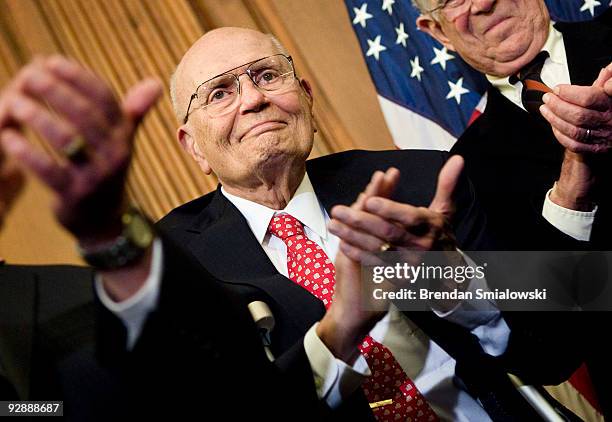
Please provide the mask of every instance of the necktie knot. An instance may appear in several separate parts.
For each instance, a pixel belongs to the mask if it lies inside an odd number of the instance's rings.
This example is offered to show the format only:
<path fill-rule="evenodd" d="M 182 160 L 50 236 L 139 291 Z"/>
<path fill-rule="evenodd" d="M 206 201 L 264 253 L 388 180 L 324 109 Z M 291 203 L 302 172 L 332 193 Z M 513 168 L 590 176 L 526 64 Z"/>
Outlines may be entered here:
<path fill-rule="evenodd" d="M 278 237 L 283 241 L 290 237 L 294 236 L 303 235 L 304 231 L 302 223 L 294 217 L 288 214 L 285 213 L 276 215 L 271 219 L 268 227 L 268 231 L 272 234 Z"/>
<path fill-rule="evenodd" d="M 543 95 L 552 90 L 541 80 L 541 73 L 545 60 L 549 55 L 547 51 L 542 51 L 529 63 L 521 69 L 518 73 L 510 78 L 510 82 L 514 84 L 521 80 L 523 85 L 521 92 L 521 102 L 526 110 L 543 123 L 548 124 L 541 115 L 539 109 L 543 102 Z"/>
<path fill-rule="evenodd" d="M 548 51 L 542 51 L 538 53 L 534 59 L 520 69 L 519 72 L 511 76 L 510 81 L 511 84 L 514 84 L 520 81 L 524 83 L 527 80 L 532 80 L 542 82 L 541 77 L 541 72 L 543 68 L 545 62 L 549 55 Z"/>

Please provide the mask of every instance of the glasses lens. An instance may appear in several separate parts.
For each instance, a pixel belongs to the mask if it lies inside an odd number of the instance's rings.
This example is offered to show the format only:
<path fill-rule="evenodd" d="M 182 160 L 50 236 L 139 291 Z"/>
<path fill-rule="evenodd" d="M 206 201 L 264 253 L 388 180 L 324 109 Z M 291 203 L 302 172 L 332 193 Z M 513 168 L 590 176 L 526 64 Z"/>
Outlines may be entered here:
<path fill-rule="evenodd" d="M 196 107 L 200 108 L 204 107 L 210 114 L 215 115 L 222 113 L 236 102 L 238 95 L 238 86 L 237 79 L 231 74 L 225 74 L 210 80 L 199 87 L 196 93 L 197 97 L 194 101 Z"/>
<path fill-rule="evenodd" d="M 192 110 L 204 108 L 210 116 L 217 116 L 232 110 L 237 103 L 239 95 L 239 74 L 228 73 L 216 77 L 199 86 L 192 104 Z M 294 73 L 292 65 L 289 59 L 282 54 L 264 58 L 250 64 L 246 71 L 254 83 L 261 89 L 268 91 L 279 91 L 291 86 L 294 79 Z"/>
<path fill-rule="evenodd" d="M 293 68 L 289 60 L 284 55 L 277 55 L 265 58 L 251 64 L 247 71 L 249 75 L 256 85 L 262 89 L 269 91 L 275 91 L 290 86 L 294 77 L 293 72 Z"/>

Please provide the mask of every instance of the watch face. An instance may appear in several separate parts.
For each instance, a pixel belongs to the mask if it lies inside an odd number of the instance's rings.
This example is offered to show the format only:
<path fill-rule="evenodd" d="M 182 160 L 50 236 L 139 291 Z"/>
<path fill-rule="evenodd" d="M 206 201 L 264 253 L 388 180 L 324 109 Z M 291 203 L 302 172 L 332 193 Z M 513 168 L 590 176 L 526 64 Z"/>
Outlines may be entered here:
<path fill-rule="evenodd" d="M 153 239 L 153 233 L 150 224 L 144 217 L 139 214 L 131 214 L 131 220 L 128 225 L 127 229 L 130 240 L 136 245 L 142 248 L 147 248 L 151 243 Z"/>

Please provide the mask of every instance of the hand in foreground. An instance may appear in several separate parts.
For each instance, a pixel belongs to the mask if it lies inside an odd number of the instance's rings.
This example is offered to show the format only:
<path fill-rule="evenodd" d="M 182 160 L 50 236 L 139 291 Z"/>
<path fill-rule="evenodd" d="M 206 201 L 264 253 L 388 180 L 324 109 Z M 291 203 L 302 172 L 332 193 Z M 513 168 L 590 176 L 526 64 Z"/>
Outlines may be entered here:
<path fill-rule="evenodd" d="M 386 312 L 381 312 L 364 310 L 361 302 L 361 271 L 360 262 L 346 256 L 340 249 L 335 259 L 336 279 L 334 301 L 329 310 L 318 327 L 317 334 L 336 357 L 350 364 L 359 355 L 358 346 L 364 337 L 382 316 Z M 399 173 L 397 169 L 391 168 L 384 173 L 380 171 L 374 173 L 370 182 L 364 191 L 350 208 L 361 211 L 367 199 L 374 196 L 387 197 L 391 195 L 399 179 Z"/>
<path fill-rule="evenodd" d="M 377 262 L 376 253 L 383 251 L 390 246 L 402 253 L 402 258 L 416 266 L 421 262 L 421 251 L 449 251 L 444 261 L 451 265 L 465 265 L 462 256 L 456 252 L 457 247 L 450 223 L 455 208 L 453 195 L 463 167 L 463 158 L 454 155 L 444 166 L 440 172 L 435 195 L 429 207 L 417 207 L 374 196 L 367 198 L 363 203 L 363 209 L 356 209 L 352 207 L 337 206 L 332 209 L 332 220 L 329 226 L 330 231 L 342 239 L 341 250 L 350 259 L 355 262 Z M 429 287 L 440 290 L 466 289 L 469 283 L 458 284 L 453 280 L 431 280 L 434 284 Z M 457 301 L 437 301 L 431 305 L 443 312 L 451 309 L 457 305 Z M 358 308 L 364 305 L 358 302 L 361 298 L 358 291 L 353 306 Z M 359 276 L 359 268 L 354 272 Z"/>
<path fill-rule="evenodd" d="M 344 206 L 337 206 L 332 209 L 333 220 L 329 224 L 330 231 L 342 239 L 341 248 L 342 252 L 355 261 L 360 262 L 366 258 L 373 258 L 372 253 L 379 252 L 390 244 L 396 249 L 427 251 L 432 250 L 456 251 L 456 244 L 450 223 L 454 210 L 453 195 L 463 167 L 463 159 L 457 155 L 449 159 L 440 172 L 434 198 L 428 207 L 418 207 L 375 196 L 365 199 L 362 210 Z"/>
<path fill-rule="evenodd" d="M 161 85 L 153 80 L 146 80 L 132 87 L 121 104 L 116 100 L 108 86 L 98 77 L 74 62 L 58 56 L 45 59 L 37 59 L 21 70 L 0 95 L 0 141 L 5 151 L 49 186 L 57 197 L 54 209 L 58 221 L 75 236 L 84 249 L 91 250 L 114 241 L 122 232 L 121 215 L 123 209 L 125 177 L 131 160 L 134 135 L 139 123 L 161 94 Z M 114 300 L 120 301 L 127 299 L 139 290 L 148 276 L 151 255 L 149 249 L 139 261 L 128 267 L 103 272 L 105 289 Z M 22 133 L 27 127 L 38 133 L 62 159 L 58 161 L 28 142 Z"/>
<path fill-rule="evenodd" d="M 46 59 L 37 59 L 22 69 L 0 95 L 0 139 L 6 152 L 31 171 L 53 190 L 57 197 L 54 209 L 59 222 L 65 227 L 85 246 L 117 237 L 120 230 L 119 219 L 123 203 L 126 173 L 131 159 L 134 134 L 140 121 L 161 94 L 161 88 L 158 82 L 151 80 L 143 81 L 132 88 L 122 103 L 118 102 L 107 85 L 98 77 L 74 62 L 59 56 Z M 34 130 L 64 159 L 59 162 L 27 141 L 22 132 L 26 127 Z"/>

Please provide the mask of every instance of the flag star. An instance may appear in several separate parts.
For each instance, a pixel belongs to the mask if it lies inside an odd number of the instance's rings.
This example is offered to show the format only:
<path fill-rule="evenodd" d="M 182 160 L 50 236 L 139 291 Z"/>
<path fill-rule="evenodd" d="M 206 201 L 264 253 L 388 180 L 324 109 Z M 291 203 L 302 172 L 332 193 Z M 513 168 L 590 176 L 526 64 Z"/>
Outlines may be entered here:
<path fill-rule="evenodd" d="M 389 15 L 392 15 L 392 8 L 395 2 L 395 0 L 383 0 L 382 10 L 385 11 L 387 11 Z"/>
<path fill-rule="evenodd" d="M 366 21 L 374 16 L 367 12 L 367 8 L 368 4 L 367 3 L 363 3 L 359 9 L 354 7 L 353 10 L 355 14 L 355 16 L 352 22 L 354 24 L 361 24 L 362 28 L 366 28 Z"/>
<path fill-rule="evenodd" d="M 379 60 L 379 56 L 380 52 L 385 51 L 387 48 L 383 45 L 380 44 L 381 39 L 381 35 L 377 35 L 373 42 L 371 39 L 367 39 L 367 42 L 369 47 L 367 52 L 366 53 L 366 57 L 372 56 L 373 55 L 377 61 Z"/>
<path fill-rule="evenodd" d="M 409 37 L 409 35 L 405 32 L 403 23 L 400 23 L 398 27 L 396 28 L 395 29 L 397 35 L 396 44 L 402 44 L 405 48 L 406 46 L 406 41 Z"/>
<path fill-rule="evenodd" d="M 439 49 L 435 47 L 433 47 L 434 52 L 435 56 L 430 63 L 431 65 L 438 64 L 442 67 L 443 70 L 447 69 L 446 68 L 446 62 L 455 58 L 454 56 L 449 54 L 446 47 Z"/>
<path fill-rule="evenodd" d="M 580 8 L 580 12 L 585 12 L 583 11 L 589 10 L 590 14 L 594 17 L 594 8 L 602 4 L 597 0 L 583 0 L 584 2 L 583 6 Z"/>
<path fill-rule="evenodd" d="M 453 98 L 456 100 L 457 104 L 460 104 L 461 99 L 461 95 L 471 92 L 463 87 L 463 77 L 460 77 L 456 83 L 452 83 L 451 81 L 448 81 L 449 86 L 450 90 L 446 97 L 447 100 Z"/>
<path fill-rule="evenodd" d="M 418 56 L 414 56 L 416 57 L 412 60 L 410 60 L 410 63 L 412 68 L 411 75 L 409 75 L 413 78 L 416 77 L 420 82 L 421 80 L 421 74 L 424 70 L 420 65 Z"/>

